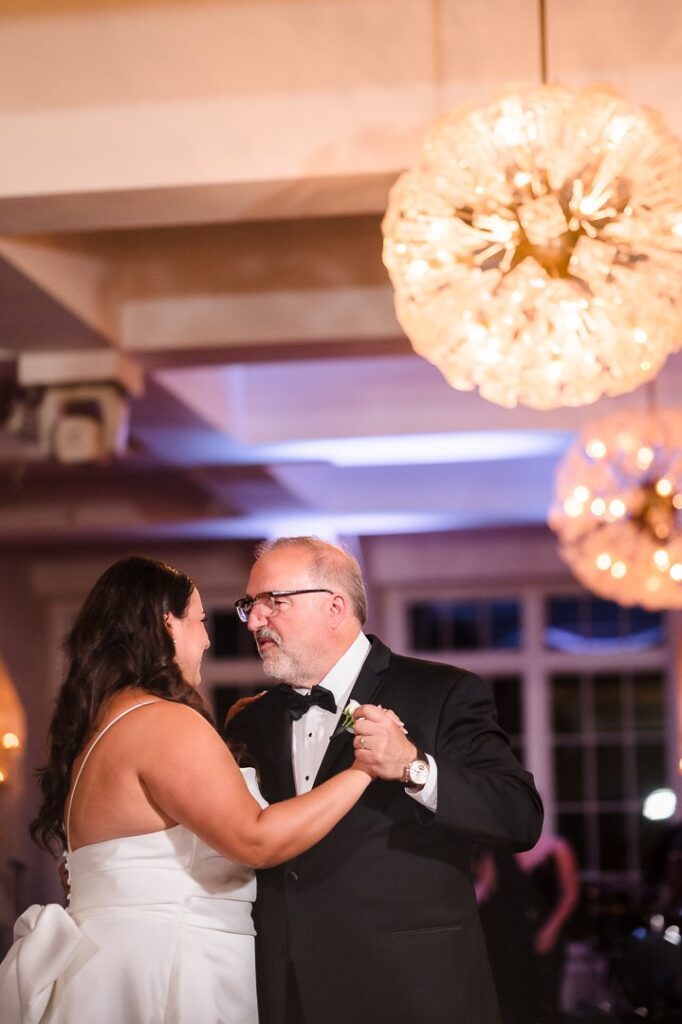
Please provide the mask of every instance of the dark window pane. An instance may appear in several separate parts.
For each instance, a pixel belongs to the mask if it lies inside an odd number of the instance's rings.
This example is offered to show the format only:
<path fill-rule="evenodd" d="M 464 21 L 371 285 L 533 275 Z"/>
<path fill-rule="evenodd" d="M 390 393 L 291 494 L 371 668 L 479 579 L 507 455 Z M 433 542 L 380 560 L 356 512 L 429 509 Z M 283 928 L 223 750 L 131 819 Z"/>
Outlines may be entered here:
<path fill-rule="evenodd" d="M 512 649 L 520 647 L 520 611 L 518 601 L 497 599 L 490 603 L 490 613 L 491 629 L 490 646 L 496 649 Z"/>
<path fill-rule="evenodd" d="M 559 834 L 569 842 L 575 852 L 579 868 L 583 869 L 587 867 L 586 823 L 583 815 L 574 813 L 559 813 L 558 818 Z"/>
<path fill-rule="evenodd" d="M 557 802 L 563 802 L 579 800 L 583 799 L 583 760 L 581 747 L 569 746 L 571 747 L 555 747 L 554 758 Z"/>
<path fill-rule="evenodd" d="M 489 601 L 435 601 L 414 603 L 408 606 L 408 619 L 411 647 L 415 650 L 468 650 L 492 648 L 507 649 L 519 647 L 520 617 L 519 604 L 517 600 L 498 599 Z"/>
<path fill-rule="evenodd" d="M 637 744 L 637 794 L 640 799 L 644 799 L 648 794 L 654 790 L 665 786 L 665 757 L 662 743 L 655 744 Z"/>
<path fill-rule="evenodd" d="M 409 609 L 410 639 L 412 649 L 419 651 L 440 649 L 440 642 L 437 616 L 432 606 L 423 604 L 414 604 Z"/>
<path fill-rule="evenodd" d="M 634 691 L 634 707 L 635 725 L 638 730 L 657 729 L 663 727 L 664 715 L 664 689 L 662 675 L 658 672 L 639 672 L 634 675 L 633 683 Z"/>
<path fill-rule="evenodd" d="M 424 602 L 411 605 L 409 609 L 409 615 L 411 630 L 411 645 L 414 650 L 472 650 L 481 646 L 477 604 L 471 602 Z"/>
<path fill-rule="evenodd" d="M 649 611 L 639 607 L 628 608 L 629 618 L 629 634 L 638 636 L 649 641 L 649 646 L 660 646 L 664 641 L 664 629 L 665 621 L 663 612 Z"/>
<path fill-rule="evenodd" d="M 556 628 L 580 635 L 580 599 L 576 597 L 557 597 L 548 599 L 547 606 L 547 625 L 551 628 Z"/>
<path fill-rule="evenodd" d="M 208 624 L 208 630 L 211 641 L 211 647 L 209 652 L 211 659 L 231 659 L 247 657 L 258 657 L 258 653 L 252 636 L 238 617 L 236 611 L 218 610 L 210 614 Z"/>
<path fill-rule="evenodd" d="M 518 676 L 495 676 L 490 681 L 493 694 L 498 714 L 498 721 L 507 734 L 512 735 L 520 734 L 522 730 L 521 715 L 521 691 L 520 680 Z"/>
<path fill-rule="evenodd" d="M 581 731 L 582 717 L 580 694 L 580 678 L 576 675 L 562 675 L 554 676 L 551 683 L 553 720 L 554 731 L 559 734 L 575 733 Z"/>
<path fill-rule="evenodd" d="M 621 678 L 615 674 L 596 674 L 594 678 L 593 686 L 594 702 L 595 726 L 598 731 L 620 731 L 622 727 L 622 711 Z"/>
<path fill-rule="evenodd" d="M 598 821 L 599 831 L 600 859 L 600 868 L 604 871 L 619 871 L 626 870 L 627 866 L 626 821 L 624 814 L 609 813 L 599 815 Z"/>
<path fill-rule="evenodd" d="M 623 608 L 614 602 L 596 598 L 590 600 L 589 611 L 589 623 L 587 627 L 587 635 L 601 639 L 609 639 L 618 637 L 623 635 Z"/>
<path fill-rule="evenodd" d="M 600 800 L 622 799 L 626 797 L 622 747 L 615 745 L 598 745 L 597 750 L 597 793 Z"/>
<path fill-rule="evenodd" d="M 479 610 L 476 603 L 460 603 L 449 605 L 449 644 L 453 649 L 464 650 L 476 649 L 482 646 L 480 633 Z"/>
<path fill-rule="evenodd" d="M 627 639 L 629 648 L 644 649 L 659 646 L 663 641 L 663 619 L 660 613 L 647 612 L 639 608 L 626 609 L 615 603 L 585 594 L 573 597 L 552 597 L 547 600 L 545 642 L 550 649 L 570 651 L 581 651 L 598 650 L 605 646 L 613 646 L 614 641 Z"/>

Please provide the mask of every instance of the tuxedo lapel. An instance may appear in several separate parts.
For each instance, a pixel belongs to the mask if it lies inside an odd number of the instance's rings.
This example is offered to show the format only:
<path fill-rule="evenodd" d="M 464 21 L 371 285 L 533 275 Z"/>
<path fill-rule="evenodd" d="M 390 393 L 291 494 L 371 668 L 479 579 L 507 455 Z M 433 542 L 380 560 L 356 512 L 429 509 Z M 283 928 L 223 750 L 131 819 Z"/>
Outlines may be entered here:
<path fill-rule="evenodd" d="M 356 700 L 358 704 L 375 703 L 378 696 L 378 692 L 384 682 L 384 675 L 389 665 L 391 654 L 390 650 L 379 640 L 370 634 L 369 638 L 372 645 L 350 695 L 349 700 Z"/>
<path fill-rule="evenodd" d="M 390 650 L 375 637 L 369 636 L 372 645 L 348 699 L 355 701 L 359 704 L 376 703 L 384 681 L 384 675 L 390 660 Z M 319 784 L 332 774 L 337 772 L 350 765 L 353 760 L 353 734 L 344 730 L 333 735 L 326 750 L 313 785 Z"/>

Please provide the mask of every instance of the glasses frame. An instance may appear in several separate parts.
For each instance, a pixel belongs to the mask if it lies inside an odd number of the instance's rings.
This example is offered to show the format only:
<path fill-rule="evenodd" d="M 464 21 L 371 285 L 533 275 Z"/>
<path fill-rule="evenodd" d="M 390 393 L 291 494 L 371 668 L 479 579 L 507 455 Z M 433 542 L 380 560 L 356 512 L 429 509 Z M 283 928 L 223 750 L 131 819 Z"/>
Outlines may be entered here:
<path fill-rule="evenodd" d="M 278 590 L 261 592 L 252 598 L 248 597 L 241 598 L 235 602 L 235 606 L 239 619 L 245 624 L 255 604 L 260 602 L 264 599 L 268 599 L 271 605 L 273 604 L 273 599 L 277 597 L 286 597 L 312 593 L 325 593 L 332 594 L 335 592 L 327 588 L 304 588 L 306 589 L 283 590 Z M 270 612 L 271 616 L 277 613 L 273 605 Z"/>

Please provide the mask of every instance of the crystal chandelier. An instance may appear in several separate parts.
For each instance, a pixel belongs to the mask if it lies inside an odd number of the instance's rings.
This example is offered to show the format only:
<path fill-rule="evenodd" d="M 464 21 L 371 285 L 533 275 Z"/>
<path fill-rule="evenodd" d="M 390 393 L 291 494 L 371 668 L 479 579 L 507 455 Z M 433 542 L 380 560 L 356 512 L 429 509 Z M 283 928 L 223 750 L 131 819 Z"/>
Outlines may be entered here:
<path fill-rule="evenodd" d="M 593 592 L 624 605 L 637 604 L 651 609 L 682 608 L 682 410 L 655 410 L 644 412 L 622 412 L 589 424 L 564 457 L 557 471 L 554 501 L 548 521 L 558 537 L 560 554 L 580 581 Z"/>
<path fill-rule="evenodd" d="M 499 95 L 487 106 L 454 111 L 429 131 L 416 166 L 402 175 L 393 187 L 383 222 L 384 260 L 394 287 L 396 315 L 417 353 L 438 366 L 452 387 L 468 391 L 477 387 L 484 398 L 508 407 L 521 403 L 540 409 L 588 404 L 605 395 L 620 395 L 653 378 L 682 341 L 678 297 L 682 292 L 682 148 L 655 113 L 630 107 L 622 97 L 603 86 L 578 91 L 552 85 L 541 85 Z"/>

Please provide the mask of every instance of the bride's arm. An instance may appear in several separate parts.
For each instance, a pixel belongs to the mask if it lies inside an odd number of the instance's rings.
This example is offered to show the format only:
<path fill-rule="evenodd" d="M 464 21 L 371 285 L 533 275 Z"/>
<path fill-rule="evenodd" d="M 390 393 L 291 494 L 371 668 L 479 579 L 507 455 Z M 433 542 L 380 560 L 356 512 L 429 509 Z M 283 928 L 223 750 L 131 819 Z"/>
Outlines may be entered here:
<path fill-rule="evenodd" d="M 324 837 L 353 806 L 370 783 L 371 777 L 359 766 L 344 771 L 305 794 L 261 809 L 249 792 L 233 757 L 213 728 L 196 712 L 186 706 L 163 701 L 150 708 L 144 751 L 140 754 L 139 777 L 154 802 L 175 821 L 188 827 L 218 852 L 236 861 L 255 867 L 269 867 L 294 857 Z"/>

